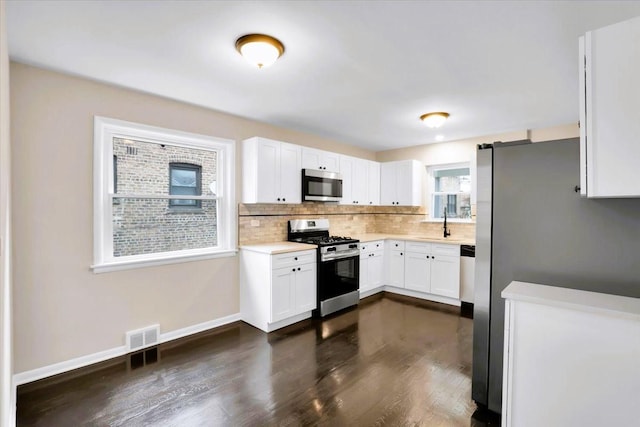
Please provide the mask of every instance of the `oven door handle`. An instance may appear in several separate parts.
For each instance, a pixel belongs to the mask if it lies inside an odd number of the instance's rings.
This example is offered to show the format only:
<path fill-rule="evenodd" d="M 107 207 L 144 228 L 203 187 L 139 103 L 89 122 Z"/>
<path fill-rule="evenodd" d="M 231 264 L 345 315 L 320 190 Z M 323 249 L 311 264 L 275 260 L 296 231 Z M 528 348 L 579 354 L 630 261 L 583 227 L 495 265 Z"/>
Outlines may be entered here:
<path fill-rule="evenodd" d="M 326 253 L 321 255 L 321 262 L 326 262 L 340 259 L 349 258 L 359 258 L 360 249 L 354 249 L 356 250 L 345 251 L 338 253 Z"/>

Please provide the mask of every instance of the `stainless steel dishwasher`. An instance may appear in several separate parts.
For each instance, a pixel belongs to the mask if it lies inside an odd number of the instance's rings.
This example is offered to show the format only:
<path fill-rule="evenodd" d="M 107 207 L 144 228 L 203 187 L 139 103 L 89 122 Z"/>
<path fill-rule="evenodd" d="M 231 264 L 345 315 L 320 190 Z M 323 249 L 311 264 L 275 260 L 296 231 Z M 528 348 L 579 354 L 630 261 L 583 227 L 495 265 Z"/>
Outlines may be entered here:
<path fill-rule="evenodd" d="M 461 310 L 461 315 L 464 317 L 473 318 L 474 287 L 475 271 L 475 245 L 461 245 L 460 248 L 460 288 Z"/>

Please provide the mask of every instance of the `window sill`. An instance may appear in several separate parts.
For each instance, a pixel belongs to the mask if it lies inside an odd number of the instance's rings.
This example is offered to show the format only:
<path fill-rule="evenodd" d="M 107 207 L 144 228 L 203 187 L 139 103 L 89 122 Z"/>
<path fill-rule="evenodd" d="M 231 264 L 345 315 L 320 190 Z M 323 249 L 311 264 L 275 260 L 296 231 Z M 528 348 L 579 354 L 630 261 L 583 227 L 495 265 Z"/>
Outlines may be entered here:
<path fill-rule="evenodd" d="M 476 223 L 475 219 L 466 219 L 452 218 L 448 218 L 446 223 L 459 223 L 474 224 Z M 428 218 L 430 219 L 426 219 L 419 221 L 422 223 L 444 223 L 444 219 L 442 218 L 433 218 L 435 219 Z"/>
<path fill-rule="evenodd" d="M 206 213 L 204 209 L 200 207 L 169 207 L 167 210 L 167 214 L 204 214 Z"/>
<path fill-rule="evenodd" d="M 92 265 L 91 268 L 95 274 L 132 269 L 173 264 L 187 262 L 203 260 L 236 256 L 238 251 L 237 249 L 224 250 L 213 252 L 194 254 L 173 255 L 157 256 L 153 258 L 129 260 L 120 260 L 101 263 Z"/>

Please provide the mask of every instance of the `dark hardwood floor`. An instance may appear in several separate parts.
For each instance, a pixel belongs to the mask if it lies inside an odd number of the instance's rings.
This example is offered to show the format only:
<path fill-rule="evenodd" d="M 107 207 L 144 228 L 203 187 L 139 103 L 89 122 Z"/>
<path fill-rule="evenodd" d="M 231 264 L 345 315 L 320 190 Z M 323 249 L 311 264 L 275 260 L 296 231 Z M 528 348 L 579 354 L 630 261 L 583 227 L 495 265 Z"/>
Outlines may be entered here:
<path fill-rule="evenodd" d="M 268 334 L 240 322 L 186 339 L 171 342 L 133 358 L 129 356 L 19 387 L 18 392 L 18 426 L 235 426 L 280 425 L 380 426 L 385 425 L 462 426 L 498 425 L 473 415 L 476 408 L 470 398 L 471 378 L 472 321 L 443 306 L 385 294 L 365 301 L 359 307 L 323 320 L 314 319 Z"/>

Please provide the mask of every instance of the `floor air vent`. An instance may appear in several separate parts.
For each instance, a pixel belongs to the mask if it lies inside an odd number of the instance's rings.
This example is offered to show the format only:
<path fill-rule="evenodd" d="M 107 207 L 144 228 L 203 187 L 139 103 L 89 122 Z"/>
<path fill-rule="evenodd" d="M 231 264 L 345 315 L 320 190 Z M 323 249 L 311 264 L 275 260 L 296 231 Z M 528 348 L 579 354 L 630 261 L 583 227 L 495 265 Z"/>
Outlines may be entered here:
<path fill-rule="evenodd" d="M 158 324 L 135 330 L 126 332 L 126 346 L 128 352 L 135 351 L 158 344 L 160 332 L 159 331 L 159 324 Z"/>

